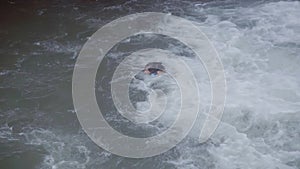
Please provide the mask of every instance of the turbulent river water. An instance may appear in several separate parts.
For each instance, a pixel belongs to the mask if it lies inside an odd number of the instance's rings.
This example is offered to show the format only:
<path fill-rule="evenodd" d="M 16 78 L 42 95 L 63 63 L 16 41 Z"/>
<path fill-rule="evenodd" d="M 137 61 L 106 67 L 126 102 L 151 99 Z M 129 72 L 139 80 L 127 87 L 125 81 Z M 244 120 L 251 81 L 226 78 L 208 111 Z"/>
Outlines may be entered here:
<path fill-rule="evenodd" d="M 0 49 L 0 169 L 30 169 L 34 168 L 49 169 L 103 169 L 151 169 L 155 168 L 170 169 L 300 169 L 300 164 L 300 12 L 300 1 L 238 1 L 234 0 L 214 1 L 188 1 L 184 0 L 150 1 L 145 0 L 113 1 L 85 1 L 9 1 L 1 4 Z M 142 159 L 132 159 L 114 155 L 98 147 L 85 133 L 80 125 L 75 112 L 72 100 L 72 78 L 73 68 L 81 48 L 91 35 L 103 25 L 120 17 L 139 12 L 165 12 L 190 20 L 205 33 L 217 50 L 223 63 L 227 84 L 226 103 L 222 121 L 213 135 L 207 142 L 199 144 L 196 136 L 199 131 L 196 129 L 174 148 L 160 155 Z M 148 47 L 165 49 L 182 56 L 186 62 L 190 63 L 190 68 L 202 75 L 198 77 L 200 91 L 203 95 L 201 103 L 203 111 L 207 111 L 210 100 L 210 85 L 202 65 L 194 60 L 191 51 L 172 39 L 156 35 L 139 35 L 123 41 L 112 49 L 104 61 L 97 75 L 95 92 L 104 116 L 114 128 L 128 135 L 144 137 L 163 131 L 168 126 L 160 126 L 163 122 L 169 123 L 172 119 L 172 111 L 175 111 L 179 96 L 172 82 L 162 78 L 154 80 L 146 79 L 146 87 L 133 79 L 130 90 L 130 96 L 138 109 L 148 109 L 147 93 L 153 86 L 166 88 L 171 108 L 160 123 L 137 127 L 131 125 L 118 115 L 112 104 L 108 104 L 111 100 L 109 87 L 112 71 L 128 53 Z M 158 50 L 148 54 L 160 58 L 167 54 Z M 127 64 L 138 65 L 139 60 L 129 60 Z M 203 116 L 199 115 L 199 125 Z"/>

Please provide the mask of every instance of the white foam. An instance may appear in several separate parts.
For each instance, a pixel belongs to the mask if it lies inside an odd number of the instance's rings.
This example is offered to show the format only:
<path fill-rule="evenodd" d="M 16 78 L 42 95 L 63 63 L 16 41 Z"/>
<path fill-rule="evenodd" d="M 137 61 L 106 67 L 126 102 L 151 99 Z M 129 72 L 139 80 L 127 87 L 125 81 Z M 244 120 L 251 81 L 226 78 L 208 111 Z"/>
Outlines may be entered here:
<path fill-rule="evenodd" d="M 233 9 L 219 9 L 218 7 L 206 9 L 202 9 L 202 13 L 207 13 L 208 18 L 205 22 L 197 24 L 208 36 L 216 47 L 222 59 L 226 72 L 228 92 L 223 122 L 218 128 L 212 139 L 216 145 L 211 146 L 207 149 L 216 161 L 214 167 L 223 169 L 230 168 L 295 168 L 299 167 L 299 154 L 300 150 L 298 142 L 299 137 L 298 132 L 300 117 L 300 93 L 299 73 L 300 75 L 299 59 L 300 43 L 299 32 L 300 2 L 275 2 L 249 7 L 241 7 Z M 194 159 L 199 155 L 196 153 L 191 155 L 187 158 Z M 230 18 L 222 22 L 222 17 Z M 245 23 L 247 26 L 240 26 Z M 297 125 L 294 121 L 298 121 Z"/>

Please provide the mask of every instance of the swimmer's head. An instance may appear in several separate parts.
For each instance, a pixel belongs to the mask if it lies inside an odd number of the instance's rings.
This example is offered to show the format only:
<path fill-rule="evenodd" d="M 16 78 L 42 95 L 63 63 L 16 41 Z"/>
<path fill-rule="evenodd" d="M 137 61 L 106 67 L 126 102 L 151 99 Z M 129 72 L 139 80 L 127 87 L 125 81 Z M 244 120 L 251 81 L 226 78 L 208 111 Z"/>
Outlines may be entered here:
<path fill-rule="evenodd" d="M 165 68 L 162 64 L 161 62 L 151 62 L 149 63 L 145 66 L 144 73 L 152 75 L 158 75 L 165 72 Z"/>

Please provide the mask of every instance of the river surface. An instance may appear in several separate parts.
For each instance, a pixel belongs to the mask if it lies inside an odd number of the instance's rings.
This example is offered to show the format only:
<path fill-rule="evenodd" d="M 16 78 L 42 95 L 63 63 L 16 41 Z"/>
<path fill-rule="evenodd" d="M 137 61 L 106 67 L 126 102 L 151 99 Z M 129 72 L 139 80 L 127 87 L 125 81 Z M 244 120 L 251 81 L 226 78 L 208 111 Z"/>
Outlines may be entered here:
<path fill-rule="evenodd" d="M 160 0 L 98 1 L 11 1 L 1 2 L 0 49 L 0 169 L 7 169 L 128 169 L 278 169 L 300 169 L 300 13 L 300 1 L 241 1 L 235 0 L 213 1 Z M 114 155 L 97 146 L 84 132 L 77 118 L 72 101 L 72 76 L 75 63 L 81 48 L 91 35 L 103 25 L 120 17 L 138 12 L 160 12 L 169 13 L 193 21 L 207 36 L 218 51 L 224 67 L 227 84 L 226 106 L 221 123 L 214 134 L 207 142 L 199 144 L 197 137 L 198 130 L 192 131 L 190 135 L 174 148 L 160 155 L 142 159 L 132 159 Z M 166 129 L 159 123 L 139 127 L 133 126 L 117 115 L 115 108 L 110 104 L 109 87 L 112 71 L 128 53 L 148 47 L 165 49 L 182 56 L 194 71 L 205 72 L 202 65 L 194 60 L 190 51 L 171 39 L 157 35 L 149 36 L 140 35 L 125 40 L 111 50 L 97 75 L 95 92 L 102 111 L 109 123 L 117 130 L 131 136 L 148 137 Z M 129 93 L 137 109 L 147 109 L 147 92 L 151 89 L 143 87 L 138 81 L 133 81 Z M 199 76 L 199 84 L 203 97 L 201 110 L 207 111 L 210 103 L 210 86 L 207 75 Z M 166 79 L 148 80 L 149 87 L 157 86 L 170 91 L 176 91 Z M 169 116 L 177 106 L 171 104 L 178 102 L 178 92 L 169 92 L 170 109 Z M 166 54 L 157 50 L 154 56 L 159 57 Z M 138 60 L 129 60 L 129 64 L 137 64 Z M 165 117 L 164 122 L 169 122 L 173 117 Z"/>

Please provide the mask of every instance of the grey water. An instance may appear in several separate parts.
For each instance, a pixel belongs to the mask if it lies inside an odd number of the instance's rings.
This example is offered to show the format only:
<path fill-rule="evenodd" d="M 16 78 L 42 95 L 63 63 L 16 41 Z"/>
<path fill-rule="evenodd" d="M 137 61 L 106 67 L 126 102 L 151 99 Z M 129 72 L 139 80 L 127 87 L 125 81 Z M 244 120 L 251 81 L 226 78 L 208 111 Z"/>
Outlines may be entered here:
<path fill-rule="evenodd" d="M 156 0 L 150 1 L 144 0 L 90 1 L 86 0 L 68 1 L 32 1 L 13 0 L 0 3 L 0 41 L 0 169 L 66 169 L 70 168 L 137 169 L 151 169 L 155 168 L 168 169 L 231 169 L 236 168 L 263 169 L 300 169 L 300 20 L 300 1 L 279 1 L 275 0 L 249 1 L 228 0 L 220 1 L 169 0 L 165 1 Z M 139 12 L 159 12 L 170 13 L 194 21 L 197 25 L 208 37 L 218 52 L 224 66 L 227 83 L 227 97 L 222 122 L 210 140 L 200 144 L 192 136 L 188 137 L 172 149 L 160 155 L 142 159 L 132 159 L 114 155 L 97 146 L 85 133 L 79 123 L 73 106 L 72 95 L 72 78 L 73 68 L 81 48 L 91 35 L 103 25 L 120 17 Z M 130 42 L 125 40 L 113 48 L 103 62 L 97 75 L 96 86 L 97 97 L 106 118 L 113 127 L 128 135 L 137 135 L 141 137 L 152 135 L 163 128 L 133 126 L 120 117 L 110 102 L 109 82 L 114 69 L 123 58 L 133 51 L 147 47 L 162 48 L 192 58 L 190 51 L 171 39 L 161 36 L 143 37 L 145 36 L 132 37 Z M 146 100 L 145 93 L 134 88 L 131 92 L 131 98 L 137 102 Z M 190 69 L 198 69 L 197 64 Z"/>

